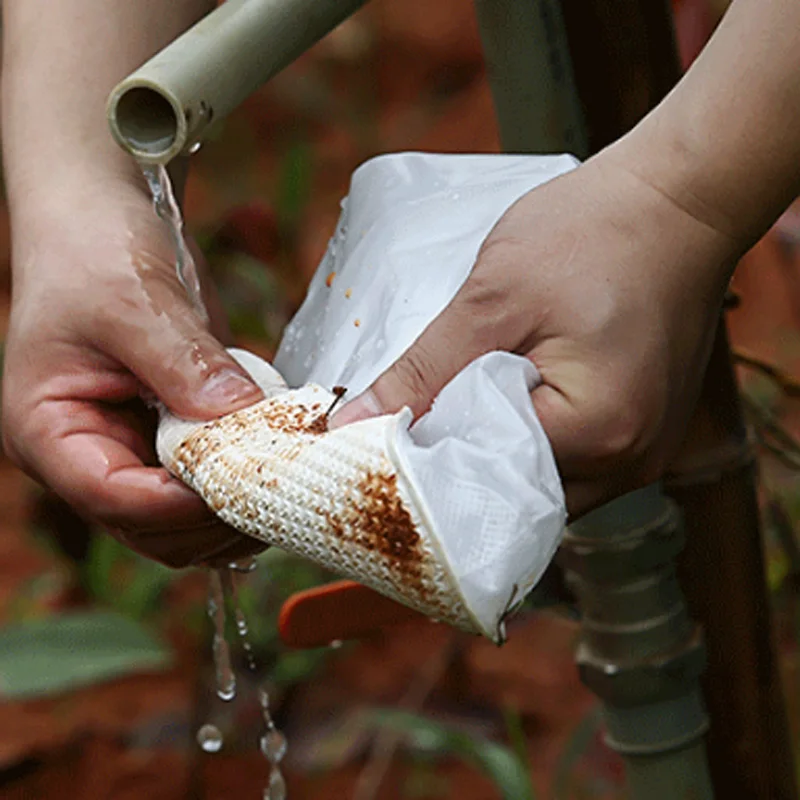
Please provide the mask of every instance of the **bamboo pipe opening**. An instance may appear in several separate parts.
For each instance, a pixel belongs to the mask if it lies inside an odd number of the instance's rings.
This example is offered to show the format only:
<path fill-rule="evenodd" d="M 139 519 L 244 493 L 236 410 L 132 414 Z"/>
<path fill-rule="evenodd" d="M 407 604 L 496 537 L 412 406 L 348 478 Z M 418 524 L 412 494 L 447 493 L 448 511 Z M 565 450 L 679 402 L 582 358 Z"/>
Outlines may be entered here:
<path fill-rule="evenodd" d="M 152 163 L 167 163 L 183 149 L 187 135 L 187 125 L 183 115 L 167 95 L 152 86 L 137 84 L 132 85 L 124 83 L 114 92 L 109 100 L 108 116 L 113 134 L 120 145 L 141 161 Z"/>

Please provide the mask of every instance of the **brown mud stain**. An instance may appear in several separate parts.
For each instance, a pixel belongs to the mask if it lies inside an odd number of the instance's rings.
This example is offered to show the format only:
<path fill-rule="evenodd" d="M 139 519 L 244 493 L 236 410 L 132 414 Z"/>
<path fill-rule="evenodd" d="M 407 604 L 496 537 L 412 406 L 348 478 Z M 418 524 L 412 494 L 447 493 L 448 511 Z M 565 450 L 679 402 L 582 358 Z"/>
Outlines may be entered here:
<path fill-rule="evenodd" d="M 421 538 L 408 511 L 398 493 L 396 475 L 370 471 L 353 486 L 351 506 L 339 512 L 325 512 L 324 516 L 333 535 L 338 539 L 356 544 L 367 551 L 380 553 L 389 563 L 393 572 L 401 579 L 403 585 L 413 587 L 414 591 L 422 597 L 427 593 L 422 581 L 423 565 L 425 554 L 421 546 Z"/>
<path fill-rule="evenodd" d="M 290 405 L 273 401 L 266 401 L 226 416 L 202 426 L 187 437 L 178 447 L 175 454 L 176 462 L 191 470 L 198 464 L 215 456 L 225 447 L 250 432 L 265 426 L 274 431 L 291 434 L 308 434 L 314 436 L 327 432 L 328 428 L 327 414 L 320 413 L 321 403 L 316 403 L 309 408 L 304 405 Z"/>

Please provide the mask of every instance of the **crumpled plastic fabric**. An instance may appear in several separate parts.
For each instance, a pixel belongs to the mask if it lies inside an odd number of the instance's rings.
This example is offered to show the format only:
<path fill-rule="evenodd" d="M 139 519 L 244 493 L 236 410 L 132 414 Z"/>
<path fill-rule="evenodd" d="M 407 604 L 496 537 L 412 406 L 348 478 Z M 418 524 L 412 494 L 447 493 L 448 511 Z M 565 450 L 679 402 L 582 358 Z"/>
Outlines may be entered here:
<path fill-rule="evenodd" d="M 335 385 L 348 388 L 345 400 L 357 396 L 402 355 L 427 326 L 447 306 L 469 275 L 483 241 L 502 214 L 527 191 L 575 167 L 578 161 L 567 156 L 458 155 L 404 153 L 381 156 L 365 163 L 354 173 L 336 231 L 309 288 L 304 303 L 287 328 L 273 365 L 292 389 L 314 383 L 330 391 Z M 393 463 L 408 487 L 416 518 L 425 520 L 437 553 L 477 631 L 502 641 L 504 618 L 533 587 L 553 557 L 567 520 L 564 496 L 551 447 L 535 413 L 530 395 L 541 379 L 534 365 L 524 357 L 497 352 L 485 355 L 466 367 L 444 388 L 429 411 L 409 428 L 410 414 L 404 414 L 388 446 Z"/>

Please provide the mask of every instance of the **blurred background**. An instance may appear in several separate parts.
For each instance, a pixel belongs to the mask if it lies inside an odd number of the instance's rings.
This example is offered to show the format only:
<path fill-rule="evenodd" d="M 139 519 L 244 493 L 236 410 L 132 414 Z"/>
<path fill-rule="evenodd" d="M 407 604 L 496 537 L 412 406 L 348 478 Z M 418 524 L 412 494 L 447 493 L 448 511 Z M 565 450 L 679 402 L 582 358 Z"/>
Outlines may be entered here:
<path fill-rule="evenodd" d="M 36 798 L 149 799 L 260 797 L 268 769 L 255 745 L 262 720 L 250 685 L 232 705 L 218 702 L 213 693 L 209 624 L 205 614 L 206 576 L 198 571 L 173 572 L 132 555 L 2 460 L 0 464 L 0 797 L 15 800 Z M 270 690 L 276 718 L 290 739 L 286 768 L 291 800 L 334 798 L 520 798 L 519 781 L 532 783 L 530 798 L 623 798 L 621 762 L 604 746 L 594 700 L 579 680 L 572 656 L 577 626 L 570 614 L 527 610 L 514 619 L 504 648 L 427 623 L 398 627 L 357 643 L 308 651 L 287 651 L 277 640 L 276 614 L 291 592 L 331 579 L 310 564 L 272 550 L 241 593 L 262 678 Z M 269 356 L 296 307 L 331 235 L 353 168 L 378 152 L 413 149 L 449 152 L 492 152 L 500 149 L 472 5 L 465 0 L 375 0 L 217 126 L 194 159 L 185 202 L 188 227 L 207 253 L 239 344 Z M 800 717 L 798 678 L 800 555 L 796 538 L 800 507 L 799 384 L 789 376 L 800 375 L 800 208 L 789 212 L 741 263 L 733 284 L 741 302 L 727 317 L 740 366 L 741 389 L 759 451 L 768 572 L 786 696 L 795 735 Z M 676 27 L 684 66 L 691 62 L 725 9 L 725 0 L 675 0 Z M 6 329 L 10 292 L 7 213 L 0 210 L 0 333 Z M 205 755 L 193 741 L 198 726 L 211 720 L 223 730 L 227 742 L 221 754 Z"/>

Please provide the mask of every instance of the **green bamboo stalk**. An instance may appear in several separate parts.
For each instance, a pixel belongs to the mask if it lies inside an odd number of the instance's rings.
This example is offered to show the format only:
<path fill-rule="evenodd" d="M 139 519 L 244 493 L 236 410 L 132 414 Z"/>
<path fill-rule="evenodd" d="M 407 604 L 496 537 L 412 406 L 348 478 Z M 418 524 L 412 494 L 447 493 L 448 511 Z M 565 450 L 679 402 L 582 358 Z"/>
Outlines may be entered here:
<path fill-rule="evenodd" d="M 570 585 L 579 600 L 583 623 L 577 657 L 583 681 L 603 700 L 603 716 L 607 727 L 606 742 L 625 758 L 627 782 L 634 800 L 672 800 L 681 796 L 704 800 L 713 797 L 703 740 L 709 724 L 701 696 L 699 678 L 705 662 L 705 649 L 699 628 L 691 621 L 677 580 L 675 559 L 683 546 L 683 529 L 677 507 L 654 485 L 614 501 L 571 525 L 559 557 Z"/>
<path fill-rule="evenodd" d="M 579 100 L 575 85 L 559 0 L 475 0 L 475 8 L 504 151 L 514 153 L 571 153 L 579 157 L 587 156 L 587 139 Z"/>
<path fill-rule="evenodd" d="M 582 642 L 577 656 L 584 681 L 602 699 L 609 744 L 625 758 L 628 783 L 634 800 L 672 800 L 677 797 L 713 798 L 703 739 L 708 724 L 698 682 L 704 655 L 701 633 L 690 621 L 675 573 L 675 558 L 682 544 L 678 514 L 656 485 L 624 497 L 586 517 L 570 531 L 561 554 L 571 584 L 578 597 L 583 619 Z M 516 152 L 572 152 L 584 157 L 590 148 L 624 132 L 618 129 L 621 119 L 632 125 L 648 108 L 619 107 L 603 98 L 580 96 L 575 84 L 586 86 L 586 72 L 575 75 L 559 0 L 475 0 L 504 150 Z M 677 75 L 666 3 L 645 4 L 635 0 L 626 0 L 627 6 L 635 5 L 634 23 L 658 33 L 649 40 L 664 44 L 669 59 L 660 79 L 649 80 L 656 70 L 643 70 L 648 91 L 634 96 L 658 99 Z M 596 50 L 591 54 L 594 76 L 629 68 L 629 64 L 601 61 Z M 592 2 L 592 11 L 613 14 L 611 3 Z M 646 62 L 649 52 L 636 51 L 637 59 Z"/>
<path fill-rule="evenodd" d="M 112 133 L 119 144 L 144 163 L 166 163 L 199 142 L 209 123 L 226 115 L 262 84 L 290 63 L 364 4 L 367 0 L 227 0 L 117 86 L 108 98 L 107 115 Z"/>

